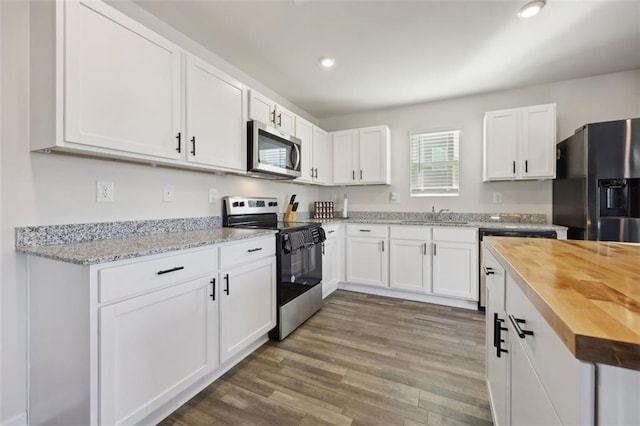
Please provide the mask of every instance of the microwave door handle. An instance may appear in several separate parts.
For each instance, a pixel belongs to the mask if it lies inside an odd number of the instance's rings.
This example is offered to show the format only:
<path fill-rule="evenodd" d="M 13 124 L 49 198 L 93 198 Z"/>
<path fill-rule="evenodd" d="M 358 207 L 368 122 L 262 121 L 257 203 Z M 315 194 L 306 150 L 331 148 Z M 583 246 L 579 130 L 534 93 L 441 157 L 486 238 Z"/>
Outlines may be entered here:
<path fill-rule="evenodd" d="M 295 159 L 293 170 L 298 170 L 299 168 L 300 163 L 301 159 L 301 154 L 299 146 L 296 144 L 293 145 L 296 153 L 296 161 Z"/>

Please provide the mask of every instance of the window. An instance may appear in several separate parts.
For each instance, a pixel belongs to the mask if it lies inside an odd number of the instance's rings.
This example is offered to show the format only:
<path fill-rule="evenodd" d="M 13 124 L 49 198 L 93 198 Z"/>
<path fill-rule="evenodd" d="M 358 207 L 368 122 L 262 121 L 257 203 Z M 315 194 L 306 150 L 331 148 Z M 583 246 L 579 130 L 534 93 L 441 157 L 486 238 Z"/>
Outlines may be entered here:
<path fill-rule="evenodd" d="M 410 134 L 410 196 L 457 196 L 459 192 L 459 130 L 451 131 L 427 132 L 414 132 Z"/>

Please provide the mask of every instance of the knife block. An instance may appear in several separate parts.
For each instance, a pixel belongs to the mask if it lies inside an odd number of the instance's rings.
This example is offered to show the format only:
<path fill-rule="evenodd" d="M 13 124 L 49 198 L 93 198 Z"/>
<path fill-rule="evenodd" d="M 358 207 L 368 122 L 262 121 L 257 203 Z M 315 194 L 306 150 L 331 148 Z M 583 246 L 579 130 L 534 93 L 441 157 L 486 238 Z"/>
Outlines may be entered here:
<path fill-rule="evenodd" d="M 284 221 L 287 222 L 295 222 L 297 217 L 297 212 L 292 211 L 293 205 L 289 204 L 284 215 Z"/>

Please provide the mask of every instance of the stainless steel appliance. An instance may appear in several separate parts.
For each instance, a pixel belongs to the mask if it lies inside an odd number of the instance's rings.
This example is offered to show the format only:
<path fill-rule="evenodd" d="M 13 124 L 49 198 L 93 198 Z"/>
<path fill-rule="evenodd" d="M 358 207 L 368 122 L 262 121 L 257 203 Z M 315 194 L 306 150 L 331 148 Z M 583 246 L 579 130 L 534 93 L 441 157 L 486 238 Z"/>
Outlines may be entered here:
<path fill-rule="evenodd" d="M 587 124 L 576 130 L 574 135 L 560 142 L 557 147 L 557 177 L 553 183 L 553 224 L 568 226 L 567 237 L 573 239 L 636 242 L 640 242 L 640 118 Z"/>
<path fill-rule="evenodd" d="M 269 229 L 277 230 L 276 239 L 277 274 L 277 326 L 270 333 L 271 339 L 282 340 L 322 307 L 322 243 L 326 237 L 319 223 L 287 222 L 278 221 L 278 198 L 256 197 L 223 197 L 223 226 L 227 227 Z"/>
<path fill-rule="evenodd" d="M 301 176 L 301 140 L 268 125 L 251 119 L 247 124 L 247 171 L 259 177 L 268 177 L 274 179 L 292 179 Z"/>
<path fill-rule="evenodd" d="M 479 293 L 478 310 L 484 311 L 486 307 L 486 276 L 483 267 L 484 263 L 483 258 L 483 238 L 489 236 L 510 237 L 533 238 L 544 238 L 557 239 L 557 232 L 553 230 L 532 229 L 486 228 L 479 228 L 479 281 Z"/>

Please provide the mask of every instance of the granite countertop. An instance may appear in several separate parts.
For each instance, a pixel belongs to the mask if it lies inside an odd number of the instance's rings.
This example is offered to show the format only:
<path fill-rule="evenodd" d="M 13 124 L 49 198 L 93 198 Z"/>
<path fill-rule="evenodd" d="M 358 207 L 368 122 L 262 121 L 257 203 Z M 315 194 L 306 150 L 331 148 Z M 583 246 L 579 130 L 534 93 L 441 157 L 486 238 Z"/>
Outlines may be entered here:
<path fill-rule="evenodd" d="M 640 371 L 640 273 L 640 244 L 586 241 L 490 237 L 485 240 L 485 245 L 510 275 L 576 358 L 584 361 L 613 365 Z"/>
<path fill-rule="evenodd" d="M 445 220 L 439 221 L 434 221 L 390 219 L 380 219 L 337 218 L 333 219 L 309 219 L 308 222 L 320 223 L 324 224 L 341 223 L 375 224 L 390 225 L 424 226 L 439 227 L 485 228 L 511 230 L 509 229 L 519 230 L 517 229 L 528 230 L 566 230 L 566 227 L 557 225 L 536 223 L 506 222 L 462 221 L 449 221 Z"/>
<path fill-rule="evenodd" d="M 275 234 L 273 230 L 238 229 L 232 228 L 214 228 L 202 230 L 163 233 L 159 234 L 126 238 L 116 238 L 64 244 L 47 245 L 24 247 L 17 247 L 16 250 L 23 253 L 77 264 L 88 265 L 115 261 L 185 249 Z"/>

